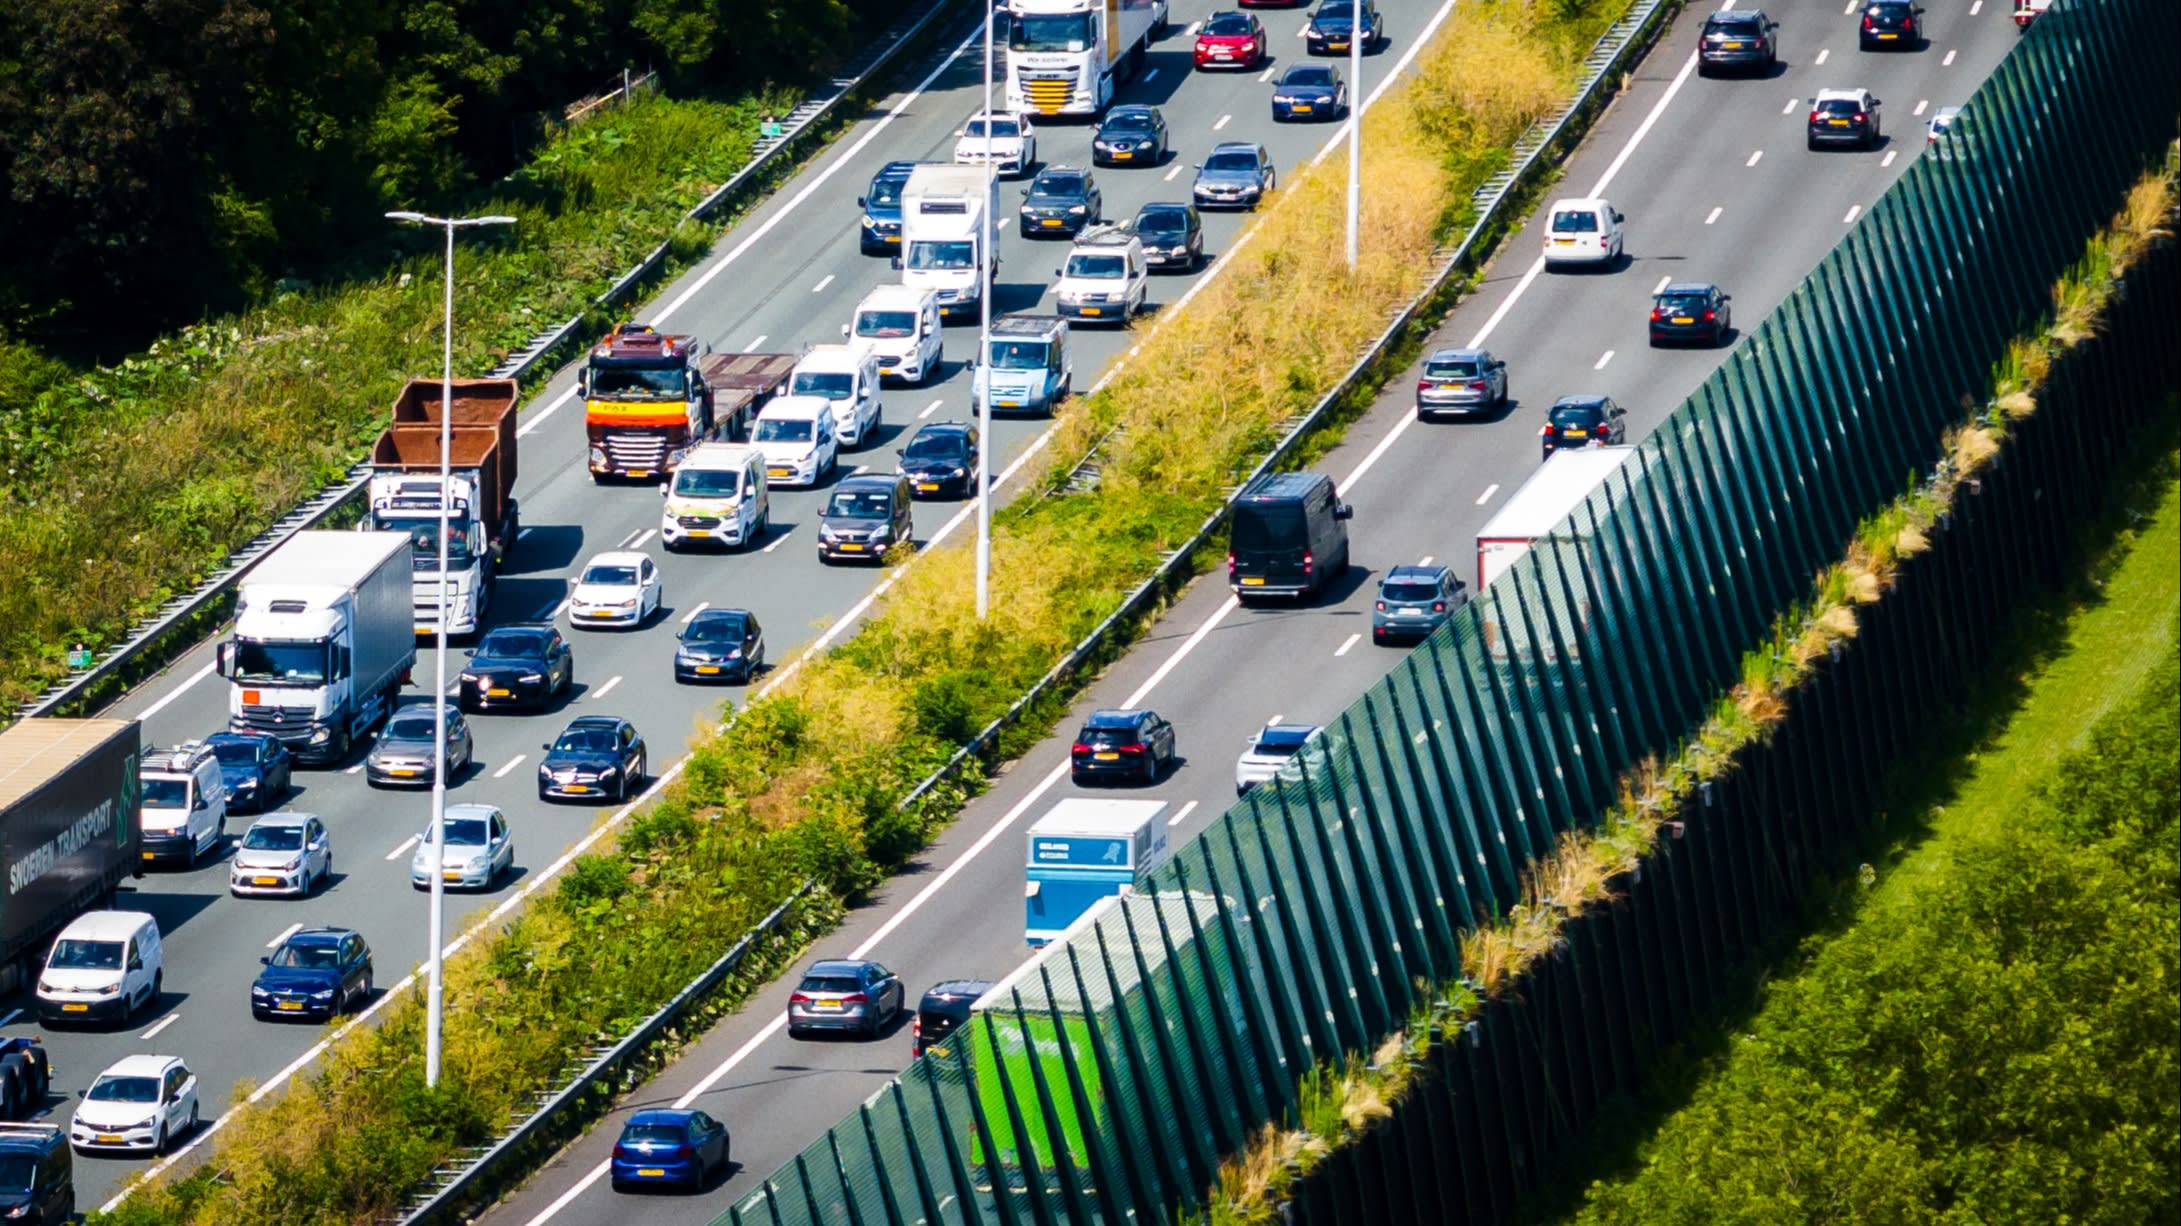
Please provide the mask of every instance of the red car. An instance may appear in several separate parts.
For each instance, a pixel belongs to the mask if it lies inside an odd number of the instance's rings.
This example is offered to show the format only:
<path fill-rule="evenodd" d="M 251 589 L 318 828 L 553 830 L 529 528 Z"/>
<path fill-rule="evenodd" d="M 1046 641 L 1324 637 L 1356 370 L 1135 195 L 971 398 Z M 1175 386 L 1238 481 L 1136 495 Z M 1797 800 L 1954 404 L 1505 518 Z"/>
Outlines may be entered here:
<path fill-rule="evenodd" d="M 1194 47 L 1194 64 L 1197 69 L 1233 67 L 1252 71 L 1262 65 L 1268 54 L 1267 37 L 1262 23 L 1253 15 L 1237 12 L 1220 12 L 1208 19 L 1196 39 Z"/>

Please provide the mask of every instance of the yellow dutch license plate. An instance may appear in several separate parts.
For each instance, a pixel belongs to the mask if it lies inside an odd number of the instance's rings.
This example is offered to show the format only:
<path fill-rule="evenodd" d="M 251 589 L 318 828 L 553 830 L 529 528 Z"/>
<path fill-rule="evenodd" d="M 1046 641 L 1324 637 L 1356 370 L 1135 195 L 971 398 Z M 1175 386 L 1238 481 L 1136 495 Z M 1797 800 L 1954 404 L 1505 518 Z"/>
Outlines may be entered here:
<path fill-rule="evenodd" d="M 663 1168 L 639 1168 L 637 1172 L 640 1177 L 662 1177 L 666 1174 Z"/>
<path fill-rule="evenodd" d="M 1040 224 L 1045 227 L 1056 228 L 1062 226 L 1063 222 L 1059 219 L 1041 219 Z"/>
<path fill-rule="evenodd" d="M 842 1007 L 838 1001 L 826 1000 L 818 1000 L 812 1002 L 810 1007 L 815 1011 L 837 1011 Z"/>
<path fill-rule="evenodd" d="M 686 534 L 693 538 L 707 538 L 712 535 L 711 530 L 693 529 L 689 529 Z"/>
<path fill-rule="evenodd" d="M 1585 438 L 1589 436 L 1589 432 L 1585 430 L 1570 429 L 1563 432 L 1566 438 Z"/>
<path fill-rule="evenodd" d="M 651 470 L 632 469 L 625 474 L 631 478 L 646 478 L 653 475 Z"/>
<path fill-rule="evenodd" d="M 1556 238 L 1552 240 L 1554 245 L 1559 245 L 1564 246 L 1569 245 L 1573 245 L 1574 240 L 1565 238 Z"/>
<path fill-rule="evenodd" d="M 570 793 L 584 793 L 591 790 L 588 785 L 576 784 L 570 784 L 565 786 L 564 790 Z"/>
<path fill-rule="evenodd" d="M 444 871 L 442 875 L 445 880 L 459 881 L 461 874 L 459 871 L 453 871 Z"/>
<path fill-rule="evenodd" d="M 1897 38 L 1899 36 L 1894 33 L 1880 33 L 1879 38 L 1883 40 L 1889 40 Z"/>
<path fill-rule="evenodd" d="M 96 1133 L 95 1138 L 98 1143 L 107 1144 L 121 1144 L 123 1139 L 120 1134 Z"/>
<path fill-rule="evenodd" d="M 1729 41 L 1721 44 L 1724 49 L 1741 49 L 1744 44 L 1738 41 Z"/>
<path fill-rule="evenodd" d="M 252 884 L 261 887 L 276 887 L 282 883 L 278 877 L 263 876 L 252 877 Z"/>
<path fill-rule="evenodd" d="M 916 488 L 921 492 L 937 492 L 940 488 L 938 483 L 932 482 L 919 482 Z"/>
<path fill-rule="evenodd" d="M 511 696 L 511 690 L 506 688 L 490 688 L 487 692 L 487 696 L 493 698 L 503 698 Z"/>
<path fill-rule="evenodd" d="M 1338 41 L 1329 41 L 1326 44 L 1329 50 L 1348 50 L 1349 44 L 1346 40 Z"/>
<path fill-rule="evenodd" d="M 1021 403 L 1019 400 L 1007 399 L 1003 399 L 996 402 L 999 407 L 1004 407 L 1009 408 L 1020 407 Z"/>
<path fill-rule="evenodd" d="M 1687 316 L 1676 316 L 1671 318 L 1671 322 L 1677 325 L 1686 325 L 1694 322 L 1693 317 Z"/>
<path fill-rule="evenodd" d="M 1128 160 L 1133 157 L 1133 153 L 1128 151 L 1117 151 L 1113 154 L 1114 160 Z"/>
<path fill-rule="evenodd" d="M 77 1003 L 67 1003 L 62 1005 L 62 1011 L 71 1013 L 82 1012 L 87 1012 L 89 1007 L 87 1004 Z"/>
<path fill-rule="evenodd" d="M 1084 307 L 1081 312 L 1087 316 L 1097 316 L 1102 314 L 1102 308 L 1090 307 Z"/>
<path fill-rule="evenodd" d="M 792 471 L 784 467 L 767 467 L 767 473 L 768 477 L 785 478 L 792 476 Z"/>
<path fill-rule="evenodd" d="M 889 243 L 893 243 L 897 244 L 901 242 L 901 237 L 897 234 L 885 236 L 885 241 Z"/>
<path fill-rule="evenodd" d="M 695 671 L 699 674 L 706 675 L 715 675 L 721 672 L 720 666 L 715 665 L 698 665 Z"/>
<path fill-rule="evenodd" d="M 285 1011 L 302 1011 L 304 1006 L 301 1002 L 287 1001 L 279 1001 L 276 1006 L 278 1010 Z"/>
<path fill-rule="evenodd" d="M 1828 122 L 1830 126 L 1839 127 L 1844 127 L 1848 126 L 1849 121 L 1842 119 L 1830 119 Z"/>
<path fill-rule="evenodd" d="M 1262 586 L 1265 582 L 1264 578 L 1252 576 L 1253 577 L 1244 577 L 1241 581 L 1243 586 Z"/>
<path fill-rule="evenodd" d="M 860 552 L 864 550 L 865 546 L 859 543 L 843 543 L 838 547 L 844 552 Z"/>
<path fill-rule="evenodd" d="M 148 861 L 156 859 L 156 853 L 149 851 L 142 852 L 142 859 Z"/>
<path fill-rule="evenodd" d="M 1118 752 L 1099 752 L 1094 754 L 1094 758 L 1099 761 L 1114 761 L 1118 760 L 1120 756 Z"/>
<path fill-rule="evenodd" d="M 415 777 L 418 772 L 406 769 L 398 769 L 388 772 L 395 777 L 406 778 Z"/>
<path fill-rule="evenodd" d="M 1294 104 L 1291 109 L 1294 113 L 1305 113 L 1313 111 L 1313 104 Z"/>

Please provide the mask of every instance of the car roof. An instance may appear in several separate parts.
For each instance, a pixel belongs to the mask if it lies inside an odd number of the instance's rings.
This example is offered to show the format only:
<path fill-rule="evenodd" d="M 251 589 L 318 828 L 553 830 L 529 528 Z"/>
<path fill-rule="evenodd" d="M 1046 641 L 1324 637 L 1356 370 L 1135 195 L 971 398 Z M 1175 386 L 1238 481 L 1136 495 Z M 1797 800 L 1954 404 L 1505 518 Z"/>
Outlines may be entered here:
<path fill-rule="evenodd" d="M 1141 206 L 1138 211 L 1138 217 L 1155 212 L 1162 213 L 1186 213 L 1192 210 L 1194 206 L 1188 203 L 1168 201 L 1151 201 Z"/>
<path fill-rule="evenodd" d="M 1449 568 L 1442 565 L 1406 565 L 1394 567 L 1388 570 L 1381 582 L 1385 583 L 1417 581 L 1435 581 L 1444 577 L 1449 573 Z"/>
<path fill-rule="evenodd" d="M 223 731 L 210 734 L 203 739 L 206 744 L 231 743 L 256 743 L 277 740 L 268 733 L 253 731 Z"/>
<path fill-rule="evenodd" d="M 493 627 L 485 633 L 487 638 L 504 631 L 513 631 L 539 633 L 552 631 L 554 627 L 551 623 L 542 621 L 526 621 L 506 623 Z"/>
<path fill-rule="evenodd" d="M 88 912 L 70 922 L 60 935 L 80 939 L 103 940 L 122 940 L 134 935 L 146 922 L 154 919 L 149 913 L 140 911 L 105 910 Z"/>
<path fill-rule="evenodd" d="M 1764 11 L 1760 9 L 1724 9 L 1711 14 L 1707 19 L 1707 24 L 1718 22 L 1733 21 L 1768 20 Z"/>
<path fill-rule="evenodd" d="M 827 396 L 807 395 L 779 395 L 772 398 L 760 413 L 759 420 L 815 420 L 821 412 L 829 412 L 833 402 Z"/>
<path fill-rule="evenodd" d="M 1554 200 L 1548 211 L 1555 214 L 1564 211 L 1597 211 L 1609 207 L 1607 200 L 1602 197 L 1582 197 L 1578 198 L 1565 198 Z"/>
<path fill-rule="evenodd" d="M 980 979 L 955 979 L 943 981 L 933 985 L 924 993 L 923 1000 L 929 1001 L 936 997 L 944 999 L 951 998 L 966 998 L 973 1000 L 991 989 L 994 982 Z"/>
<path fill-rule="evenodd" d="M 1280 78 L 1281 83 L 1287 82 L 1305 73 L 1315 76 L 1333 77 L 1338 75 L 1335 66 L 1328 64 L 1299 63 L 1288 66 Z"/>
<path fill-rule="evenodd" d="M 1565 408 L 1602 408 L 1611 398 L 1603 395 L 1573 395 L 1559 398 L 1550 407 L 1554 410 Z"/>
<path fill-rule="evenodd" d="M 710 608 L 698 611 L 687 623 L 693 625 L 709 621 L 733 620 L 747 620 L 753 616 L 749 610 L 738 608 Z"/>
<path fill-rule="evenodd" d="M 464 802 L 445 806 L 444 817 L 449 820 L 460 819 L 480 820 L 501 815 L 501 810 L 495 805 L 479 802 Z"/>
<path fill-rule="evenodd" d="M 920 163 L 913 160 L 898 160 L 888 162 L 881 166 L 873 177 L 878 179 L 889 178 L 907 178 Z"/>
<path fill-rule="evenodd" d="M 637 566 L 647 560 L 647 555 L 637 551 L 625 551 L 617 550 L 599 553 L 590 558 L 586 564 L 585 569 L 599 565 L 616 565 Z"/>
<path fill-rule="evenodd" d="M 1086 719 L 1085 726 L 1095 728 L 1136 727 L 1150 712 L 1145 709 L 1102 709 L 1093 711 Z"/>
<path fill-rule="evenodd" d="M 942 421 L 928 423 L 920 427 L 910 441 L 927 436 L 965 436 L 972 428 L 971 423 L 959 421 Z"/>
<path fill-rule="evenodd" d="M 1858 101 L 1867 93 L 1867 89 L 1858 88 L 1825 88 L 1819 90 L 1814 100 L 1819 101 L 1839 100 Z"/>
<path fill-rule="evenodd" d="M 1325 477 L 1321 474 L 1310 472 L 1288 472 L 1263 475 L 1244 489 L 1239 500 L 1246 502 L 1278 502 L 1299 500 L 1310 493 Z"/>
<path fill-rule="evenodd" d="M 322 926 L 299 930 L 289 935 L 282 944 L 322 945 L 337 944 L 348 936 L 355 935 L 355 930 L 349 928 L 334 926 Z"/>
<path fill-rule="evenodd" d="M 310 820 L 324 820 L 318 815 L 313 813 L 284 810 L 260 816 L 252 822 L 250 828 L 266 827 L 271 828 L 300 827 Z"/>
<path fill-rule="evenodd" d="M 1458 347 L 1449 347 L 1432 351 L 1426 358 L 1426 364 L 1438 362 L 1463 361 L 1481 361 L 1485 356 L 1487 351 L 1480 348 Z"/>
<path fill-rule="evenodd" d="M 873 473 L 848 477 L 837 481 L 833 489 L 833 493 L 848 492 L 897 492 L 900 477 Z"/>
<path fill-rule="evenodd" d="M 828 959 L 814 962 L 806 973 L 810 975 L 858 974 L 871 963 L 867 960 Z"/>
<path fill-rule="evenodd" d="M 617 729 L 630 722 L 621 717 L 601 715 L 584 715 L 573 719 L 563 731 L 569 731 L 579 728 L 588 728 L 599 727 Z"/>
<path fill-rule="evenodd" d="M 1109 119 L 1125 114 L 1134 115 L 1152 116 L 1158 113 L 1157 107 L 1146 104 L 1126 104 L 1111 107 L 1104 118 Z"/>
<path fill-rule="evenodd" d="M 157 1077 L 163 1075 L 167 1068 L 178 1061 L 176 1057 L 154 1054 L 136 1054 L 126 1056 L 110 1065 L 99 1074 L 101 1078 L 109 1076 L 138 1076 Z"/>
<path fill-rule="evenodd" d="M 1260 156 L 1263 152 L 1262 146 L 1254 142 L 1240 141 L 1230 141 L 1215 144 L 1209 153 L 1214 154 L 1225 152 L 1241 152 Z"/>
<path fill-rule="evenodd" d="M 1298 742 L 1305 740 L 1323 730 L 1321 726 L 1286 723 L 1268 723 L 1257 734 L 1259 740 L 1284 740 L 1292 738 Z"/>
<path fill-rule="evenodd" d="M 685 1124 L 697 1113 L 694 1109 L 650 1108 L 637 1111 L 629 1117 L 624 1126 L 629 1127 Z"/>
<path fill-rule="evenodd" d="M 0 1123 L 0 1149 L 11 1152 L 42 1151 L 56 1148 L 64 1142 L 65 1134 L 59 1125 L 31 1122 Z"/>
<path fill-rule="evenodd" d="M 1717 289 L 1716 285 L 1706 282 L 1669 282 L 1657 292 L 1661 295 L 1703 294 L 1713 292 Z"/>

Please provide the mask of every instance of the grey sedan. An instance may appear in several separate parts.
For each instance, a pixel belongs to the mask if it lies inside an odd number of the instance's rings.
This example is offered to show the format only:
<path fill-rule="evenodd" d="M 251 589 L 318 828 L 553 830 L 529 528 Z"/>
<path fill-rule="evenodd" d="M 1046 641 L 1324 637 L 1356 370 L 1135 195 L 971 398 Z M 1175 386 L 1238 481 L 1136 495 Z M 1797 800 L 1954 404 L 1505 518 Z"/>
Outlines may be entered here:
<path fill-rule="evenodd" d="M 1456 415 L 1495 412 L 1504 408 L 1508 400 L 1508 379 L 1505 363 L 1486 350 L 1449 348 L 1435 351 L 1426 359 L 1416 387 L 1416 414 L 1426 418 L 1439 414 Z"/>

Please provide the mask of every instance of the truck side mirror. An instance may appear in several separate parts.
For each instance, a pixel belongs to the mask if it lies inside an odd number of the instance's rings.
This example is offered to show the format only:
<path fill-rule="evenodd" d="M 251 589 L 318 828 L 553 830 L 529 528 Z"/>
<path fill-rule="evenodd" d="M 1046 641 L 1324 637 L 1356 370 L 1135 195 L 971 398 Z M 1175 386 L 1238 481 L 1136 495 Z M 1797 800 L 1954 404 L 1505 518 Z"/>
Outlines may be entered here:
<path fill-rule="evenodd" d="M 235 672 L 234 663 L 236 646 L 233 640 L 220 642 L 216 648 L 216 673 L 224 679 L 231 679 Z"/>
<path fill-rule="evenodd" d="M 659 492 L 662 498 L 669 497 L 671 490 L 671 481 L 666 482 L 662 482 L 659 487 Z"/>

